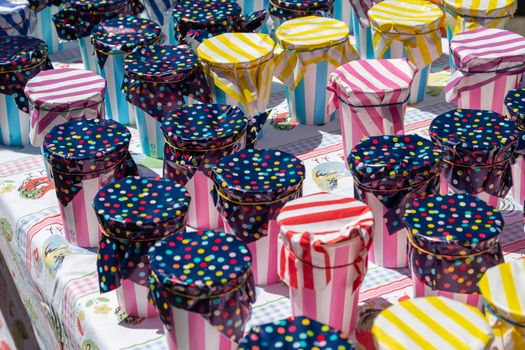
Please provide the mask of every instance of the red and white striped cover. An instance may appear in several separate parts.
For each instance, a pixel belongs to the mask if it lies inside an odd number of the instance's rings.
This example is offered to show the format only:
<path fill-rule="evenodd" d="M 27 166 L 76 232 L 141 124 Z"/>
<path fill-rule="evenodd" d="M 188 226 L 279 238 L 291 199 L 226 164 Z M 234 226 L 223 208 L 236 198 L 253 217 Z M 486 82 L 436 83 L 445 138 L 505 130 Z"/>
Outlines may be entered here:
<path fill-rule="evenodd" d="M 98 75 L 90 71 L 66 68 L 43 71 L 27 82 L 25 92 L 30 104 L 30 141 L 33 146 L 42 146 L 44 136 L 55 126 L 76 119 L 93 119 L 105 117 L 105 110 L 103 101 L 106 88 L 106 80 Z"/>
<path fill-rule="evenodd" d="M 319 193 L 300 198 L 287 203 L 282 209 L 277 219 L 280 231 L 279 277 L 290 287 L 290 296 L 292 303 L 292 311 L 294 315 L 305 315 L 348 333 L 355 329 L 359 288 L 366 273 L 368 250 L 372 242 L 373 217 L 370 209 L 363 203 L 355 199 L 327 193 Z"/>
<path fill-rule="evenodd" d="M 330 75 L 327 88 L 333 93 L 328 102 L 328 112 L 332 113 L 335 109 L 339 109 L 345 158 L 347 157 L 353 147 L 364 137 L 391 134 L 404 134 L 404 118 L 410 90 L 414 76 L 418 69 L 406 59 L 382 59 L 380 60 L 360 60 L 350 62 L 339 67 Z"/>
<path fill-rule="evenodd" d="M 463 32 L 455 36 L 451 42 L 450 46 L 453 58 L 454 64 L 458 68 L 453 74 L 450 81 L 445 88 L 447 102 L 457 103 L 459 108 L 490 110 L 503 114 L 504 110 L 503 101 L 508 90 L 519 87 L 525 70 L 525 37 L 506 30 L 481 28 L 475 30 Z"/>

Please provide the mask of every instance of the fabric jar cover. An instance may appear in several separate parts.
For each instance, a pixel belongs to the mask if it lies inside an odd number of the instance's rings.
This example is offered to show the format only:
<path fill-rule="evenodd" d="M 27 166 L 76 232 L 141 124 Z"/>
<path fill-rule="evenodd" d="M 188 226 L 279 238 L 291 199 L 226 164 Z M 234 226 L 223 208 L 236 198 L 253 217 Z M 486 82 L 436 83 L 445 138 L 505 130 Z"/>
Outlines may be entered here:
<path fill-rule="evenodd" d="M 65 1 L 61 0 L 48 0 L 45 8 L 36 13 L 36 25 L 32 35 L 33 36 L 41 39 L 48 44 L 48 53 L 52 54 L 62 50 L 63 46 L 61 40 L 59 39 L 57 31 L 53 21 L 53 16 L 62 9 Z"/>
<path fill-rule="evenodd" d="M 348 337 L 348 335 L 329 326 L 304 316 L 294 318 L 290 317 L 285 319 L 252 327 L 246 336 L 240 343 L 239 350 L 271 350 L 290 347 L 301 349 L 332 350 L 351 350 L 355 349 L 353 342 Z"/>
<path fill-rule="evenodd" d="M 301 17 L 314 16 L 328 17 L 332 18 L 334 14 L 334 0 L 269 0 L 269 12 L 268 29 L 271 36 L 275 39 L 275 32 L 282 23 L 289 20 Z"/>
<path fill-rule="evenodd" d="M 445 149 L 444 156 L 444 163 L 441 176 L 441 193 L 447 193 L 450 186 L 459 191 L 465 192 L 485 200 L 491 205 L 498 208 L 499 198 L 504 198 L 512 186 L 511 163 L 514 152 L 518 145 L 518 134 L 515 123 L 494 112 L 464 109 L 455 109 L 438 116 L 431 122 L 429 132 L 431 138 L 436 144 Z"/>
<path fill-rule="evenodd" d="M 90 71 L 67 68 L 59 68 L 40 72 L 25 85 L 25 92 L 30 108 L 30 141 L 33 146 L 42 146 L 46 134 L 55 126 L 71 120 L 86 119 L 101 119 L 105 118 L 104 97 L 106 86 L 106 80 Z"/>
<path fill-rule="evenodd" d="M 113 181 L 128 176 L 138 175 L 137 168 L 128 151 L 131 134 L 127 128 L 111 120 L 90 119 L 86 120 L 71 121 L 55 126 L 45 137 L 43 147 L 43 153 L 50 166 L 61 213 L 66 239 L 71 243 L 84 247 L 98 247 L 100 237 L 95 213 L 92 207 L 92 201 L 99 189 Z"/>
<path fill-rule="evenodd" d="M 199 229 L 216 229 L 222 227 L 222 220 L 214 205 L 210 192 L 212 186 L 211 175 L 211 168 L 223 157 L 232 153 L 243 145 L 247 126 L 245 115 L 238 107 L 214 104 L 196 104 L 186 106 L 169 113 L 163 118 L 161 128 L 166 140 L 163 171 L 164 177 L 188 188 L 193 199 L 188 214 L 188 226 Z"/>
<path fill-rule="evenodd" d="M 348 26 L 343 22 L 335 19 L 313 16 L 308 16 L 287 21 L 280 25 L 275 34 L 282 49 L 276 59 L 275 76 L 287 86 L 287 92 L 291 116 L 301 124 L 308 125 L 320 125 L 330 122 L 336 116 L 332 114 L 327 115 L 326 107 L 329 93 L 325 90 L 329 74 L 342 64 L 358 58 L 357 53 L 349 41 Z M 315 36 L 311 33 L 321 33 Z"/>
<path fill-rule="evenodd" d="M 172 13 L 173 29 L 169 35 L 174 36 L 175 42 L 182 43 L 188 42 L 191 46 L 192 42 L 196 42 L 195 48 L 203 41 L 216 35 L 223 34 L 229 32 L 253 32 L 260 28 L 267 17 L 267 10 L 262 10 L 253 12 L 243 15 L 242 10 L 238 3 L 234 0 L 224 0 L 220 1 L 212 0 L 185 0 L 175 4 Z"/>
<path fill-rule="evenodd" d="M 525 348 L 525 260 L 520 260 L 504 263 L 489 269 L 487 271 L 479 282 L 479 288 L 484 299 L 486 317 L 495 334 L 495 340 L 493 344 L 495 349 L 521 349 Z"/>
<path fill-rule="evenodd" d="M 28 101 L 24 93 L 24 88 L 27 82 L 41 71 L 54 68 L 53 67 L 47 55 L 47 45 L 42 40 L 30 37 L 22 36 L 3 36 L 0 48 L 0 144 L 6 145 L 17 146 L 25 145 L 29 144 L 29 106 Z"/>
<path fill-rule="evenodd" d="M 367 255 L 372 242 L 373 215 L 369 207 L 353 198 L 326 193 L 320 193 L 299 198 L 288 202 L 281 210 L 277 218 L 280 232 L 279 276 L 289 287 L 293 315 L 304 315 L 349 334 L 353 332 L 357 321 L 359 289 L 367 271 Z"/>
<path fill-rule="evenodd" d="M 301 196 L 305 172 L 304 164 L 293 155 L 277 150 L 263 150 L 246 149 L 234 153 L 223 158 L 214 167 L 212 173 L 212 180 L 214 184 L 212 194 L 215 204 L 224 221 L 225 231 L 236 235 L 247 244 L 253 255 L 253 270 L 256 285 L 276 284 L 279 280 L 277 265 L 278 259 L 278 239 L 279 231 L 276 221 L 279 210 L 289 201 Z"/>
<path fill-rule="evenodd" d="M 345 160 L 355 145 L 364 137 L 372 136 L 404 134 L 404 118 L 412 81 L 417 68 L 406 59 L 384 59 L 382 60 L 361 60 L 350 62 L 339 67 L 329 76 L 327 89 L 332 93 L 328 102 L 328 114 L 335 110 L 339 110 L 344 149 Z"/>
<path fill-rule="evenodd" d="M 355 47 L 361 59 L 372 59 L 375 57 L 372 39 L 372 33 L 368 16 L 368 12 L 375 4 L 380 2 L 382 0 L 344 0 L 349 2 L 353 11 L 351 24 L 355 39 Z"/>
<path fill-rule="evenodd" d="M 128 315 L 139 317 L 157 316 L 154 308 L 148 301 L 148 279 L 150 271 L 147 255 L 148 249 L 152 247 L 155 242 L 176 232 L 184 231 L 187 212 L 191 197 L 185 188 L 166 179 L 154 178 L 128 177 L 112 183 L 100 189 L 93 201 L 93 208 L 96 214 L 103 236 L 100 242 L 97 262 L 100 292 L 105 293 L 120 287 L 124 300 L 119 300 L 120 305 Z M 126 285 L 121 285 L 124 279 L 131 282 L 131 290 L 127 290 Z"/>
<path fill-rule="evenodd" d="M 29 35 L 34 31 L 36 17 L 34 12 L 31 9 L 28 1 L 24 0 L 0 0 L 0 36 L 16 36 L 20 35 L 22 36 Z"/>
<path fill-rule="evenodd" d="M 445 88 L 446 101 L 457 104 L 458 108 L 489 110 L 502 114 L 504 113 L 504 102 L 505 94 L 510 90 L 520 87 L 525 67 L 525 37 L 506 30 L 481 28 L 456 35 L 450 44 L 451 53 L 456 70 Z"/>
<path fill-rule="evenodd" d="M 124 79 L 124 60 L 127 55 L 134 50 L 142 46 L 152 45 L 164 39 L 159 26 L 150 20 L 132 16 L 111 19 L 96 26 L 93 30 L 91 36 L 91 41 L 95 49 L 98 60 L 97 70 L 107 81 L 107 87 L 105 101 L 107 117 L 126 125 L 132 125 L 135 123 L 131 106 L 127 104 L 126 94 L 121 91 L 122 83 Z"/>
<path fill-rule="evenodd" d="M 495 335 L 479 310 L 473 307 L 457 301 L 441 297 L 425 297 L 405 300 L 386 309 L 379 314 L 375 320 L 372 330 L 378 350 L 388 350 L 392 349 L 405 350 L 468 349 L 473 350 L 488 350 Z"/>
<path fill-rule="evenodd" d="M 156 243 L 149 251 L 148 256 L 152 271 L 150 280 L 151 298 L 158 310 L 161 319 L 177 345 L 173 348 L 184 349 L 196 349 L 192 342 L 212 342 L 218 333 L 232 342 L 238 342 L 242 338 L 244 327 L 251 315 L 251 304 L 255 302 L 256 297 L 251 265 L 251 255 L 245 244 L 234 236 L 222 232 L 204 231 L 176 233 Z M 184 319 L 178 319 L 177 309 L 198 314 L 214 327 L 215 332 L 201 333 L 202 329 L 193 326 Z M 208 346 L 201 349 L 211 350 L 223 348 Z M 190 346 L 184 346 L 184 342 L 189 342 Z"/>
<path fill-rule="evenodd" d="M 504 261 L 499 242 L 499 237 L 503 229 L 504 222 L 501 213 L 481 200 L 468 194 L 449 194 L 447 195 L 432 195 L 412 200 L 406 209 L 404 217 L 404 222 L 408 230 L 409 246 L 409 256 L 415 294 L 414 297 L 441 295 L 463 302 L 481 309 L 482 305 L 478 287 L 478 283 L 484 272 L 489 268 Z"/>
<path fill-rule="evenodd" d="M 407 243 L 406 230 L 403 226 L 402 220 L 406 205 L 417 196 L 438 193 L 439 175 L 441 168 L 442 150 L 427 140 L 417 135 L 387 135 L 385 136 L 373 136 L 363 140 L 355 146 L 348 158 L 349 168 L 354 179 L 356 197 L 368 205 L 373 212 L 375 225 L 373 245 L 370 254 L 369 260 L 380 266 L 391 267 L 407 267 Z"/>
<path fill-rule="evenodd" d="M 194 51 L 186 47 L 178 47 L 171 45 L 153 45 L 136 49 L 124 58 L 124 79 L 122 85 L 122 90 L 126 95 L 127 101 L 133 105 L 143 151 L 147 156 L 162 159 L 164 150 L 164 138 L 160 129 L 160 122 L 167 113 L 186 104 L 188 98 L 206 103 L 212 102 L 211 94 L 197 57 Z"/>
<path fill-rule="evenodd" d="M 512 167 L 512 172 L 513 184 L 511 191 L 513 198 L 519 203 L 525 202 L 525 88 L 521 88 L 508 91 L 504 103 L 505 107 L 504 111 L 507 117 L 514 121 L 518 130 L 519 138 L 518 146 L 514 154 L 514 161 Z"/>
<path fill-rule="evenodd" d="M 409 103 L 417 103 L 424 99 L 431 63 L 442 55 L 442 50 L 440 26 L 443 16 L 443 12 L 437 5 L 425 0 L 386 0 L 372 7 L 368 13 L 372 29 L 375 58 L 393 58 L 408 57 L 410 61 L 418 67 L 419 71 L 414 78 Z"/>
<path fill-rule="evenodd" d="M 214 99 L 215 103 L 229 104 L 221 96 L 229 95 L 241 106 L 249 118 L 265 112 L 269 103 L 273 76 L 275 66 L 274 57 L 275 42 L 266 34 L 250 33 L 226 33 L 208 39 L 198 47 L 197 52 L 207 76 L 209 86 L 214 90 Z M 239 51 L 239 46 L 243 48 L 242 52 Z"/>

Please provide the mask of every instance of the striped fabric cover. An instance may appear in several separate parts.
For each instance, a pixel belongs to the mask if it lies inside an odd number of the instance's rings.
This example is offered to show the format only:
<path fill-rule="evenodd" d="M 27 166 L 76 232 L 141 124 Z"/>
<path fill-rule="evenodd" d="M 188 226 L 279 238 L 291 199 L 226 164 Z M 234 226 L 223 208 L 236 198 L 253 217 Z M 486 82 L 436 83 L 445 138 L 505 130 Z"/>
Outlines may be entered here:
<path fill-rule="evenodd" d="M 422 69 L 441 56 L 442 52 L 440 25 L 443 15 L 443 11 L 436 5 L 428 1 L 422 0 L 386 0 L 372 7 L 368 13 L 373 33 L 373 42 L 376 58 L 382 58 L 387 52 L 393 41 L 401 41 L 409 59 L 413 63 L 419 68 Z"/>
<path fill-rule="evenodd" d="M 7 35 L 12 36 L 23 35 L 31 35 L 34 29 L 36 21 L 36 17 L 34 12 L 30 8 L 29 2 L 25 0 L 0 0 L 0 36 Z"/>
<path fill-rule="evenodd" d="M 267 34 L 249 33 L 227 33 L 205 40 L 196 50 L 212 87 L 215 85 L 232 97 L 245 107 L 248 116 L 264 113 L 269 102 L 274 68 L 274 51 L 275 43 Z"/>
<path fill-rule="evenodd" d="M 279 227 L 282 244 L 279 258 L 280 262 L 279 276 L 292 288 L 324 289 L 332 278 L 330 270 L 325 268 L 335 267 L 331 262 L 329 251 L 355 237 L 360 237 L 362 250 L 356 255 L 361 257 L 362 265 L 356 264 L 357 268 L 363 268 L 356 273 L 363 278 L 366 271 L 366 258 L 372 239 L 373 220 L 371 211 L 365 204 L 353 198 L 345 197 L 327 193 L 319 193 L 299 198 L 288 203 L 282 208 L 277 220 Z M 321 268 L 325 273 L 313 273 L 312 265 Z M 290 249 L 293 255 L 286 253 Z"/>
<path fill-rule="evenodd" d="M 30 131 L 30 141 L 35 146 L 41 146 L 44 138 L 48 131 L 56 125 L 64 123 L 70 120 L 104 118 L 105 114 L 104 102 L 104 95 L 106 88 L 106 80 L 91 71 L 67 68 L 62 68 L 40 72 L 26 84 L 25 92 L 30 104 L 30 116 L 31 120 Z"/>
<path fill-rule="evenodd" d="M 370 24 L 368 16 L 368 12 L 375 4 L 380 2 L 382 0 L 345 0 L 349 2 L 354 12 L 354 15 L 358 20 L 362 27 L 366 28 Z"/>
<path fill-rule="evenodd" d="M 447 298 L 439 297 L 426 297 L 403 301 L 384 310 L 377 317 L 372 328 L 372 333 L 378 346 L 378 350 L 394 349 L 421 350 L 455 349 L 484 350 L 489 348 L 494 336 L 490 327 L 479 310 L 473 307 Z"/>
<path fill-rule="evenodd" d="M 518 1 L 514 0 L 444 0 L 444 7 L 446 14 L 447 29 L 454 35 L 467 30 L 477 29 L 481 27 L 496 28 L 506 28 L 512 15 L 516 11 Z"/>
<path fill-rule="evenodd" d="M 525 38 L 512 32 L 499 29 L 480 28 L 475 30 L 460 33 L 453 38 L 450 45 L 454 62 L 458 69 L 453 74 L 450 81 L 445 88 L 447 102 L 456 102 L 463 92 L 481 87 L 494 81 L 502 75 L 512 76 L 517 75 L 521 76 L 525 70 Z M 508 90 L 498 91 L 501 95 L 500 102 L 500 109 L 503 109 L 503 101 Z M 484 96 L 491 100 L 494 96 Z M 505 71 L 499 73 L 494 71 Z"/>
<path fill-rule="evenodd" d="M 501 264 L 488 269 L 480 281 L 479 284 L 480 291 L 487 304 L 491 307 L 495 314 L 500 315 L 511 322 L 521 325 L 521 327 L 513 325 L 498 317 L 486 311 L 487 318 L 493 329 L 496 337 L 494 345 L 499 349 L 525 349 L 525 260 L 520 260 Z"/>

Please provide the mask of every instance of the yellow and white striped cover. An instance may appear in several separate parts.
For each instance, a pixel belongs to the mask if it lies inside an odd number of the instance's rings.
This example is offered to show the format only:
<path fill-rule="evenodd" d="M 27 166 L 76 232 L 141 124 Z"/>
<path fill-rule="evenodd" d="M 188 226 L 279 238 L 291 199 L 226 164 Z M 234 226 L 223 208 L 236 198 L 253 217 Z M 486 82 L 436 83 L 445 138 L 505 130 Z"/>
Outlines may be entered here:
<path fill-rule="evenodd" d="M 293 90 L 301 80 L 307 67 L 323 61 L 327 61 L 335 67 L 337 67 L 345 63 L 358 58 L 358 55 L 349 40 L 349 29 L 347 24 L 341 21 L 329 18 L 314 16 L 309 16 L 286 21 L 276 30 L 276 36 L 282 48 L 276 60 L 275 76 Z"/>
<path fill-rule="evenodd" d="M 226 33 L 207 39 L 198 47 L 197 52 L 207 76 L 210 80 L 211 86 L 214 84 L 231 96 L 246 108 L 247 115 L 251 116 L 264 112 L 269 102 L 273 74 L 275 66 L 274 53 L 275 43 L 267 34 L 251 33 Z"/>
<path fill-rule="evenodd" d="M 503 319 L 487 311 L 486 316 L 493 329 L 496 338 L 494 344 L 495 348 L 500 349 L 525 349 L 525 260 L 521 259 L 516 261 L 500 264 L 489 269 L 486 272 L 479 282 L 480 291 L 485 301 L 494 312 L 506 319 L 524 327 L 514 326 Z"/>
<path fill-rule="evenodd" d="M 488 349 L 493 339 L 493 333 L 480 311 L 473 307 L 451 299 L 440 297 L 423 297 L 404 301 L 386 309 L 379 314 L 373 324 L 372 331 L 378 350 L 395 349 L 420 350 L 480 350 Z"/>
<path fill-rule="evenodd" d="M 388 49 L 393 41 L 401 41 L 408 56 L 409 60 L 421 69 L 429 65 L 435 60 L 441 56 L 442 52 L 440 24 L 444 14 L 440 7 L 426 0 L 386 0 L 370 8 L 368 13 L 372 29 L 374 50 L 377 58 L 383 58 Z"/>
<path fill-rule="evenodd" d="M 454 35 L 464 31 L 476 29 L 481 27 L 505 29 L 511 17 L 517 9 L 517 0 L 444 0 L 444 5 L 446 16 L 447 26 L 453 29 Z"/>

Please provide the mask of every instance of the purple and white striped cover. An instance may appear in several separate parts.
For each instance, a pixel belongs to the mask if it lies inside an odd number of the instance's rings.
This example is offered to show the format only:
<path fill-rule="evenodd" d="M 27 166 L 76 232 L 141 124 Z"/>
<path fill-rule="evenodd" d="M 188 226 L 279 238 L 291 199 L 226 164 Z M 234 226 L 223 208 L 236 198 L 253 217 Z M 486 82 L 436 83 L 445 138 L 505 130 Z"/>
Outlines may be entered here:
<path fill-rule="evenodd" d="M 525 67 L 525 37 L 506 30 L 481 28 L 475 30 L 463 32 L 454 37 L 450 45 L 454 65 L 457 67 L 445 89 L 447 102 L 456 103 L 459 108 L 485 110 L 491 110 L 501 114 L 505 112 L 503 104 L 507 91 L 519 87 Z"/>
<path fill-rule="evenodd" d="M 328 112 L 332 113 L 335 109 L 339 109 L 345 158 L 349 155 L 352 149 L 363 137 L 399 134 L 404 134 L 404 118 L 412 81 L 417 68 L 406 59 L 382 59 L 380 60 L 364 60 L 352 61 L 337 68 L 335 72 L 330 75 L 327 89 L 333 93 L 328 102 Z"/>
<path fill-rule="evenodd" d="M 71 120 L 84 119 L 100 119 L 105 117 L 104 96 L 106 88 L 106 80 L 93 72 L 79 69 L 62 68 L 40 72 L 26 84 L 25 91 L 30 107 L 30 141 L 33 146 L 42 146 L 43 140 L 48 131 L 55 126 Z"/>

